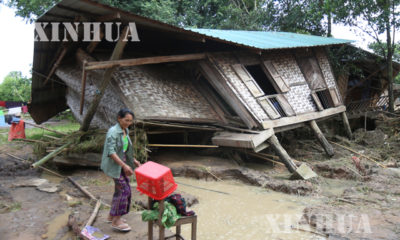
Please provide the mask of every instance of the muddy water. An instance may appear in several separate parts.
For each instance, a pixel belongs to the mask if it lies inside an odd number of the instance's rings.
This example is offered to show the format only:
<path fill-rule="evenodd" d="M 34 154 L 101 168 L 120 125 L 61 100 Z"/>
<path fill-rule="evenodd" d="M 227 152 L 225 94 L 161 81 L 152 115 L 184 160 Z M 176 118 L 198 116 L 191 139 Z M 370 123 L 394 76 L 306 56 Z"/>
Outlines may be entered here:
<path fill-rule="evenodd" d="M 207 240 L 230 239 L 228 240 L 245 239 L 259 240 L 272 239 L 325 239 L 310 233 L 296 230 L 291 227 L 300 228 L 306 228 L 298 225 L 304 209 L 306 205 L 319 202 L 311 197 L 301 197 L 284 194 L 271 191 L 258 187 L 249 186 L 238 182 L 232 181 L 209 182 L 205 181 L 178 177 L 174 179 L 178 182 L 178 189 L 194 195 L 198 197 L 200 204 L 196 204 L 192 208 L 198 216 L 198 226 L 197 233 L 198 239 Z M 185 239 L 190 239 L 190 225 L 183 225 L 182 230 Z M 228 194 L 224 194 L 191 187 L 193 186 L 210 189 L 227 193 Z"/>

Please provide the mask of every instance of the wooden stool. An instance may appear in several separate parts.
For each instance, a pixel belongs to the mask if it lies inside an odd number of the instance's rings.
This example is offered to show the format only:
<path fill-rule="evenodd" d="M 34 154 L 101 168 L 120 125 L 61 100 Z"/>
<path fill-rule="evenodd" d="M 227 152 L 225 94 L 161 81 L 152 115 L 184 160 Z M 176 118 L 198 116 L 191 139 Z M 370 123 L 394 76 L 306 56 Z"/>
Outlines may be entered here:
<path fill-rule="evenodd" d="M 177 220 L 173 226 L 177 227 L 176 228 L 176 234 L 171 236 L 165 237 L 165 227 L 163 226 L 161 221 L 163 212 L 164 212 L 164 200 L 160 200 L 162 201 L 159 201 L 159 216 L 157 221 L 154 221 L 158 226 L 159 228 L 159 240 L 164 240 L 169 238 L 176 237 L 176 240 L 182 239 L 184 240 L 184 238 L 180 235 L 181 233 L 181 225 L 186 224 L 191 224 L 191 238 L 192 240 L 196 240 L 197 224 L 197 217 L 196 215 L 192 216 L 183 216 Z M 148 223 L 148 240 L 153 240 L 153 221 L 150 221 Z M 151 207 L 152 200 L 149 196 L 148 201 L 149 210 Z"/>

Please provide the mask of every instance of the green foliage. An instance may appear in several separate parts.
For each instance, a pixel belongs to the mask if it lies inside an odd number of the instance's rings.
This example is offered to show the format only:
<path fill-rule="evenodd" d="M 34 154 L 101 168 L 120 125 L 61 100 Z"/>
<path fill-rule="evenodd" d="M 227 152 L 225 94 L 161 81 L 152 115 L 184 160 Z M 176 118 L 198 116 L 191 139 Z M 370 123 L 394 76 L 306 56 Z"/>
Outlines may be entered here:
<path fill-rule="evenodd" d="M 61 1 L 59 0 L 9 0 L 7 4 L 8 6 L 16 9 L 16 15 L 22 17 L 31 23 L 39 16 L 46 12 L 49 8 L 53 6 L 57 3 Z"/>
<path fill-rule="evenodd" d="M 21 72 L 13 71 L 8 74 L 4 79 L 4 80 L 0 85 L 0 100 L 5 101 L 24 101 L 26 102 L 30 100 L 31 88 L 31 79 L 28 78 L 23 76 Z"/>
<path fill-rule="evenodd" d="M 387 44 L 385 43 L 379 43 L 375 42 L 368 45 L 368 47 L 375 53 L 381 56 L 387 56 Z M 400 63 L 400 45 L 398 44 L 394 44 L 396 45 L 393 45 L 394 50 L 393 55 L 393 60 Z M 400 84 L 400 74 L 399 74 L 395 77 L 394 81 L 395 83 Z"/>

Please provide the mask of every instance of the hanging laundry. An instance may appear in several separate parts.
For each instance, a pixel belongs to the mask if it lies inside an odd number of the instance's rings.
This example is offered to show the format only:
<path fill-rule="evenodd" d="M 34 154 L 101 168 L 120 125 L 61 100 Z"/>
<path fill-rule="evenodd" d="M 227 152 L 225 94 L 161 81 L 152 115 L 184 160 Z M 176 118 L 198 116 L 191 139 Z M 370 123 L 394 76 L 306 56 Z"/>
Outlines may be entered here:
<path fill-rule="evenodd" d="M 11 125 L 13 117 L 13 115 L 10 115 L 6 114 L 5 117 L 5 122 L 10 125 Z"/>
<path fill-rule="evenodd" d="M 22 106 L 22 111 L 23 113 L 27 113 L 28 111 L 28 107 L 29 106 L 26 105 Z"/>
<path fill-rule="evenodd" d="M 25 133 L 25 124 L 23 120 L 21 118 L 18 123 L 13 122 L 10 128 L 9 132 L 8 141 L 12 141 L 14 139 L 24 139 L 26 138 Z"/>
<path fill-rule="evenodd" d="M 12 114 L 16 115 L 21 113 L 22 109 L 21 111 L 21 107 L 13 107 L 15 108 L 10 108 L 8 114 L 12 115 L 10 114 Z"/>
<path fill-rule="evenodd" d="M 0 101 L 0 107 L 6 107 L 5 101 Z"/>
<path fill-rule="evenodd" d="M 4 127 L 8 126 L 5 121 L 5 116 L 3 111 L 1 109 L 0 111 L 0 127 Z"/>
<path fill-rule="evenodd" d="M 6 108 L 11 108 L 20 107 L 24 105 L 26 105 L 26 103 L 24 102 L 8 101 L 5 102 Z"/>

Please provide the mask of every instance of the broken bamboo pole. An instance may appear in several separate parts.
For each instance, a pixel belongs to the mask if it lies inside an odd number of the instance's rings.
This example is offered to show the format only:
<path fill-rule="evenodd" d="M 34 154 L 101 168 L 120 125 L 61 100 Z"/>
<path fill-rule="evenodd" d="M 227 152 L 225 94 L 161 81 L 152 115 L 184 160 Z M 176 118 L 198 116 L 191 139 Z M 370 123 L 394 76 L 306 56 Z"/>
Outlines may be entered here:
<path fill-rule="evenodd" d="M 290 172 L 293 173 L 296 171 L 297 167 L 294 163 L 291 158 L 286 151 L 281 145 L 279 142 L 279 141 L 275 135 L 273 135 L 267 140 L 268 142 L 276 153 L 280 158 Z"/>
<path fill-rule="evenodd" d="M 96 112 L 102 98 L 112 78 L 112 75 L 117 67 L 118 66 L 113 66 L 115 67 L 109 68 L 104 72 L 103 79 L 100 85 L 99 92 L 99 94 L 95 95 L 95 96 L 83 120 L 80 130 L 84 132 L 88 131 L 91 122 Z M 122 40 L 127 38 L 128 30 L 128 26 L 126 26 L 123 30 L 123 31 L 114 49 L 110 58 L 111 62 L 113 60 L 117 60 L 121 58 L 123 51 L 124 48 L 127 42 L 127 41 Z"/>
<path fill-rule="evenodd" d="M 96 196 L 95 198 L 94 195 L 85 189 L 83 187 L 70 177 L 67 177 L 68 180 L 72 183 L 83 193 L 92 200 L 97 200 Z"/>
<path fill-rule="evenodd" d="M 386 166 L 374 160 L 370 157 L 366 155 L 360 153 L 350 148 L 334 142 L 330 141 L 330 142 L 347 150 L 354 153 L 366 158 L 367 159 L 375 163 L 381 167 L 384 168 L 386 168 Z M 380 160 L 384 161 L 381 159 L 380 159 Z"/>
<path fill-rule="evenodd" d="M 92 226 L 93 223 L 97 215 L 101 205 L 101 200 L 97 200 L 95 207 L 89 219 L 86 224 L 86 226 Z"/>
<path fill-rule="evenodd" d="M 58 148 L 54 151 L 51 153 L 47 155 L 43 158 L 36 162 L 31 165 L 34 169 L 35 168 L 43 164 L 58 154 L 62 152 L 64 148 L 67 148 L 70 144 L 71 146 L 72 142 L 69 142 Z"/>
<path fill-rule="evenodd" d="M 322 146 L 329 157 L 332 157 L 334 154 L 334 150 L 332 146 L 330 145 L 328 141 L 323 134 L 319 128 L 315 120 L 311 120 L 310 122 L 310 126 L 311 128 L 314 132 L 318 140 Z"/>
<path fill-rule="evenodd" d="M 344 126 L 346 133 L 346 134 L 349 139 L 353 139 L 353 137 L 351 129 L 348 118 L 346 114 L 346 112 L 342 112 L 341 115 Z"/>
<path fill-rule="evenodd" d="M 31 123 L 27 122 L 25 122 L 25 124 L 33 126 L 39 128 L 41 128 L 48 131 L 59 134 L 60 135 L 67 136 L 68 134 L 56 131 L 56 130 L 51 129 L 41 126 Z"/>

